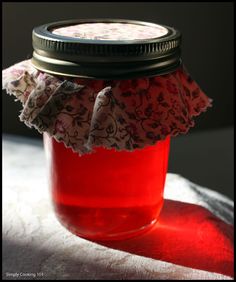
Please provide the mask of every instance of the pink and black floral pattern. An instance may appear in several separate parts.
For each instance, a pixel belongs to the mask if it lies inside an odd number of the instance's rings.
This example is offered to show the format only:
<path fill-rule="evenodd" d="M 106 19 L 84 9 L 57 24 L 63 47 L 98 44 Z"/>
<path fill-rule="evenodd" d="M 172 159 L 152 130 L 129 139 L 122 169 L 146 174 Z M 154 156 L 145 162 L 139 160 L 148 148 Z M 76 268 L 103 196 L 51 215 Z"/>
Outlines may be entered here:
<path fill-rule="evenodd" d="M 47 132 L 56 139 L 80 154 L 91 152 L 95 146 L 102 146 L 119 150 L 132 150 L 155 144 L 158 140 L 162 140 L 168 135 L 175 136 L 181 133 L 186 133 L 194 124 L 193 118 L 211 106 L 211 99 L 205 95 L 183 67 L 172 73 L 160 76 L 125 80 L 96 80 L 54 76 L 36 70 L 31 64 L 29 60 L 17 64 L 3 71 L 3 88 L 7 90 L 7 93 L 12 94 L 21 102 L 23 107 L 20 118 L 27 126 L 36 128 L 40 133 Z"/>
<path fill-rule="evenodd" d="M 128 23 L 84 23 L 63 27 L 57 28 L 52 31 L 52 33 L 63 36 L 83 39 L 104 40 L 138 40 L 156 38 L 166 35 L 169 32 L 166 28 L 160 25 L 151 26 L 134 24 Z"/>

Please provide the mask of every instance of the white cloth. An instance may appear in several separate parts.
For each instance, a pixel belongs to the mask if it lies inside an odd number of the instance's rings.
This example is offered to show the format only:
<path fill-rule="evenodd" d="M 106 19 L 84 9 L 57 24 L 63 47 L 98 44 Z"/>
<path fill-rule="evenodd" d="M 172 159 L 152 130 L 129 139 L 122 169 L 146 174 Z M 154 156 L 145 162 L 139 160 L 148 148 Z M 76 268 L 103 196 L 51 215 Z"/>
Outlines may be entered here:
<path fill-rule="evenodd" d="M 50 201 L 46 174 L 45 159 L 42 142 L 24 138 L 4 136 L 3 141 L 3 269 L 2 278 L 6 280 L 21 279 L 80 280 L 103 280 L 132 280 L 136 279 L 169 280 L 233 280 L 230 277 L 215 273 L 185 267 L 108 248 L 75 236 L 61 226 L 54 216 Z M 217 216 L 228 223 L 233 223 L 233 202 L 221 195 L 208 189 L 202 188 L 175 174 L 168 174 L 165 189 L 165 198 L 197 204 L 206 207 Z"/>

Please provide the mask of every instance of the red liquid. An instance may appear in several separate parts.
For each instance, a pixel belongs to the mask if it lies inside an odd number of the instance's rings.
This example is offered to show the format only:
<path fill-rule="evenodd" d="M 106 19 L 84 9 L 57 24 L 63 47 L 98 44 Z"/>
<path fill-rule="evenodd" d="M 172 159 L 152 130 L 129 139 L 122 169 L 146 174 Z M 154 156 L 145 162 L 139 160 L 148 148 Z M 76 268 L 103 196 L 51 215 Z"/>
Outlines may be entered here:
<path fill-rule="evenodd" d="M 163 204 L 163 192 L 168 163 L 168 159 L 170 138 L 168 137 L 163 141 L 158 142 L 155 146 L 149 146 L 146 148 L 132 152 L 110 150 L 100 147 L 95 149 L 96 153 L 81 156 L 64 147 L 63 143 L 59 143 L 45 134 L 44 137 L 45 149 L 49 156 L 50 178 L 50 183 L 54 208 L 58 218 L 63 225 L 73 233 L 79 236 L 90 239 L 105 240 L 118 239 L 131 237 L 140 233 L 153 225 L 157 219 Z"/>

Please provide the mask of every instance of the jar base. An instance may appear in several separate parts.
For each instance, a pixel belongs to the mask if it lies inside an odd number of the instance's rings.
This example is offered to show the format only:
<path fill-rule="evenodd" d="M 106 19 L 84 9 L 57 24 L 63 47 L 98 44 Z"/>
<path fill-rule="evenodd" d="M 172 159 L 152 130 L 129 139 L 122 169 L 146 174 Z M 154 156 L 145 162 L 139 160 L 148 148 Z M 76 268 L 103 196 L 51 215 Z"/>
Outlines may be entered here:
<path fill-rule="evenodd" d="M 57 217 L 61 224 L 72 233 L 79 237 L 93 241 L 105 241 L 122 240 L 138 236 L 152 228 L 157 222 L 163 203 L 163 201 L 153 207 L 132 208 L 108 209 L 101 208 L 97 209 L 92 208 L 90 210 L 82 208 L 71 208 L 74 210 L 69 210 L 68 207 L 64 207 L 60 205 L 54 206 Z M 68 212 L 70 212 L 70 217 L 68 213 Z"/>
<path fill-rule="evenodd" d="M 91 235 L 86 235 L 79 232 L 68 226 L 60 220 L 59 221 L 61 224 L 63 226 L 69 231 L 73 234 L 84 239 L 97 242 L 100 241 L 116 241 L 129 239 L 134 237 L 142 235 L 144 233 L 145 233 L 150 230 L 154 227 L 158 220 L 159 219 L 154 219 L 152 222 L 144 226 L 143 225 L 140 229 L 129 231 L 131 232 L 126 232 L 114 234 L 108 235 L 110 234 L 102 234 L 93 236 Z"/>

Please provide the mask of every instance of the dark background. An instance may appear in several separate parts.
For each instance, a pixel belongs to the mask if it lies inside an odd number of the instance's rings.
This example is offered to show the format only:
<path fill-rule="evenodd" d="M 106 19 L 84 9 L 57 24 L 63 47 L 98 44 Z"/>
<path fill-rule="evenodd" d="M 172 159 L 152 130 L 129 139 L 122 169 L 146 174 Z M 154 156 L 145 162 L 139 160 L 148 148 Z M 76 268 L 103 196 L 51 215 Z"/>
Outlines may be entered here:
<path fill-rule="evenodd" d="M 206 94 L 213 99 L 213 107 L 196 119 L 196 126 L 190 130 L 189 135 L 173 138 L 170 157 L 169 171 L 180 174 L 201 185 L 220 191 L 233 198 L 233 74 L 233 44 L 234 40 L 233 29 L 233 2 L 217 2 L 213 3 L 189 2 L 111 2 L 81 2 L 77 3 L 69 2 L 4 3 L 3 5 L 3 68 L 30 57 L 32 53 L 31 32 L 35 26 L 54 21 L 77 18 L 117 18 L 141 20 L 172 26 L 180 30 L 183 36 L 182 49 L 182 58 L 189 72 L 198 83 Z M 19 112 L 21 108 L 20 103 L 13 103 L 14 98 L 4 93 L 2 97 L 3 132 L 28 136 L 36 138 L 41 137 L 37 132 L 26 127 L 18 118 Z"/>

